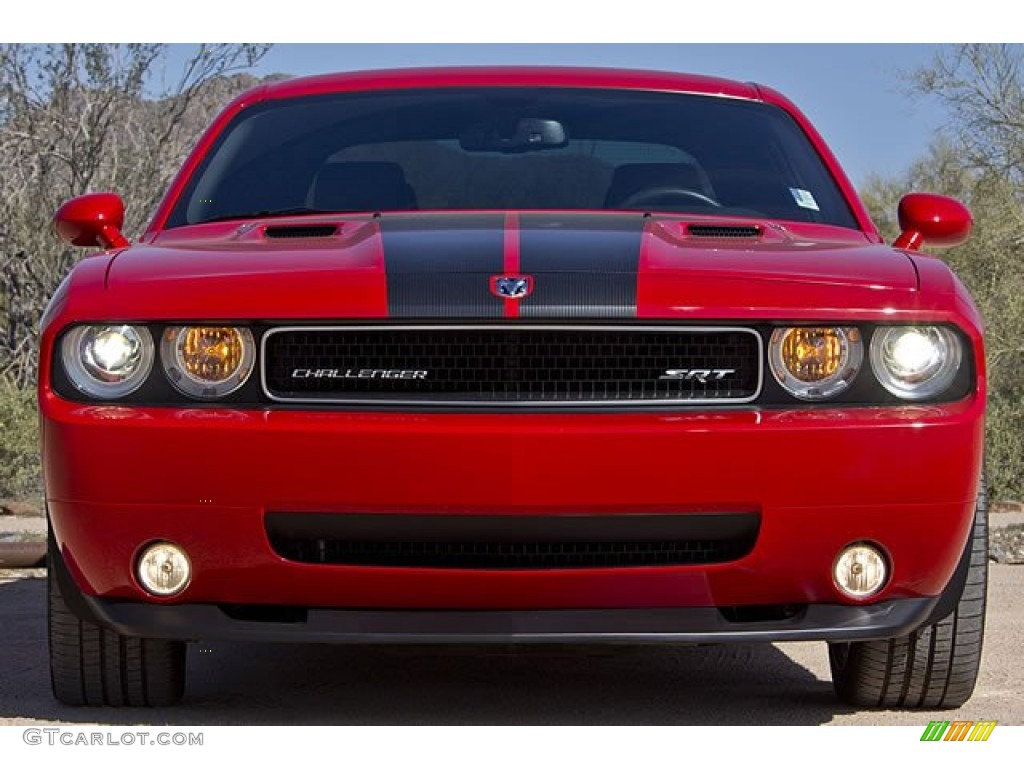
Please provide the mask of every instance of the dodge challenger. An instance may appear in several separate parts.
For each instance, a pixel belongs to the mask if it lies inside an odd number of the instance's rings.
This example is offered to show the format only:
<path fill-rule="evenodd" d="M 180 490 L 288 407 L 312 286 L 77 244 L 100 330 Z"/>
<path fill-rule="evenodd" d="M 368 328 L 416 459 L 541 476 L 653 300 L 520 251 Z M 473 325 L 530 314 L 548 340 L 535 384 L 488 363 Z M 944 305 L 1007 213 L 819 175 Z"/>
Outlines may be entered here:
<path fill-rule="evenodd" d="M 899 238 L 887 245 L 821 135 L 789 100 L 761 85 L 671 73 L 569 68 L 465 68 L 361 72 L 266 83 L 232 101 L 202 135 L 143 232 L 128 242 L 121 198 L 102 191 L 67 201 L 54 216 L 60 238 L 91 250 L 59 286 L 42 320 L 39 391 L 50 542 L 49 647 L 53 694 L 68 705 L 165 706 L 183 696 L 187 642 L 218 639 L 320 643 L 697 643 L 825 641 L 838 698 L 858 706 L 946 709 L 969 699 L 980 667 L 987 574 L 987 517 L 982 472 L 985 372 L 981 319 L 966 289 L 943 262 L 920 249 L 958 245 L 970 234 L 971 214 L 955 200 L 918 192 L 899 202 Z"/>

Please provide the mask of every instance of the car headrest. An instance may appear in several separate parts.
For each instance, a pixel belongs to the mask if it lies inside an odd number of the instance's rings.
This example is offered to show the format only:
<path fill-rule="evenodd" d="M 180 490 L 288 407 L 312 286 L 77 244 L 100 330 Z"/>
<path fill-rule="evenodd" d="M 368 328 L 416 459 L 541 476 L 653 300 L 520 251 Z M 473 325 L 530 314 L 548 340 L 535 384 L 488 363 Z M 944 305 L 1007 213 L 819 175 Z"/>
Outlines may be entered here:
<path fill-rule="evenodd" d="M 642 190 L 664 187 L 672 187 L 690 190 L 707 195 L 711 193 L 706 177 L 695 165 L 687 163 L 638 163 L 621 165 L 615 169 L 605 200 L 605 206 L 609 208 L 616 207 L 633 195 Z"/>
<path fill-rule="evenodd" d="M 361 161 L 332 163 L 321 168 L 314 181 L 310 204 L 314 208 L 335 211 L 411 210 L 416 208 L 415 193 L 409 185 L 402 169 L 397 163 Z"/>

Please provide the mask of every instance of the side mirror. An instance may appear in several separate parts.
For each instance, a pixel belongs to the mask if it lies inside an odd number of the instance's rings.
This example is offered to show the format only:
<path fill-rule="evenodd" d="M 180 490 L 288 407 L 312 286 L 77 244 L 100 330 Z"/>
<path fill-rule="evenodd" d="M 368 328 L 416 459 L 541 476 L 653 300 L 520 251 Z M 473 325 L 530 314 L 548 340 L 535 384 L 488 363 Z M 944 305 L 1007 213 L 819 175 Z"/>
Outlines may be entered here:
<path fill-rule="evenodd" d="M 124 203 L 118 195 L 111 193 L 93 193 L 74 198 L 64 203 L 57 211 L 54 218 L 54 226 L 59 238 L 72 245 L 86 247 L 121 248 L 130 244 L 120 231 L 124 221 Z"/>
<path fill-rule="evenodd" d="M 901 233 L 893 243 L 894 247 L 917 251 L 924 243 L 933 246 L 950 247 L 963 243 L 969 235 L 972 227 L 972 215 L 965 205 L 954 199 L 934 194 L 915 193 L 904 196 L 900 201 L 898 208 L 898 219 Z"/>

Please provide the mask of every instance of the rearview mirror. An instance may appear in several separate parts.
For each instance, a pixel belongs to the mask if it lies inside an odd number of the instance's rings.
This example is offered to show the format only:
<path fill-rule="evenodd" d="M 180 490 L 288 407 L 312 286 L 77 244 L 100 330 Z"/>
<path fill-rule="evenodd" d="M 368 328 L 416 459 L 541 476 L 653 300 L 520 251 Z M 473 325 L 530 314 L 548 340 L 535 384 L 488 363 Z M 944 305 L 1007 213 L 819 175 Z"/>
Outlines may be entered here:
<path fill-rule="evenodd" d="M 898 208 L 898 217 L 901 233 L 893 243 L 894 247 L 917 251 L 922 245 L 949 247 L 963 243 L 969 235 L 972 227 L 972 217 L 968 208 L 955 199 L 933 194 L 916 193 L 904 196 L 900 201 Z"/>
<path fill-rule="evenodd" d="M 465 130 L 460 137 L 460 146 L 463 150 L 471 152 L 493 152 L 516 153 L 560 148 L 566 146 L 568 142 L 564 126 L 556 120 L 533 118 L 521 118 L 513 124 L 500 125 L 492 122 L 474 125 Z"/>
<path fill-rule="evenodd" d="M 54 226 L 59 237 L 71 245 L 86 247 L 121 248 L 130 244 L 121 232 L 124 219 L 124 203 L 118 195 L 111 193 L 93 193 L 71 199 L 63 204 L 56 213 L 54 219 Z"/>

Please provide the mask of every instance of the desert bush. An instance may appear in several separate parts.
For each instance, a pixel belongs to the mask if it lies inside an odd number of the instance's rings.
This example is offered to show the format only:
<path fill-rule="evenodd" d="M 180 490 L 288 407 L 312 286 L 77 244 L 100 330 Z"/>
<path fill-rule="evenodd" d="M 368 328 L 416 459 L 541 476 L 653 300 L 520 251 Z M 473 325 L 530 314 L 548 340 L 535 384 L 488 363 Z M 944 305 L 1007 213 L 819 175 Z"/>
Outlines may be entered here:
<path fill-rule="evenodd" d="M 8 382 L 0 382 L 0 499 L 35 499 L 42 496 L 42 486 L 39 462 L 38 420 L 34 391 L 21 387 L 17 387 Z"/>

